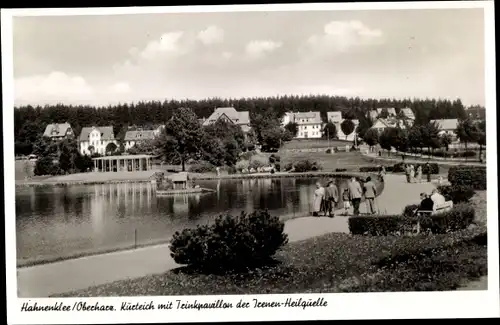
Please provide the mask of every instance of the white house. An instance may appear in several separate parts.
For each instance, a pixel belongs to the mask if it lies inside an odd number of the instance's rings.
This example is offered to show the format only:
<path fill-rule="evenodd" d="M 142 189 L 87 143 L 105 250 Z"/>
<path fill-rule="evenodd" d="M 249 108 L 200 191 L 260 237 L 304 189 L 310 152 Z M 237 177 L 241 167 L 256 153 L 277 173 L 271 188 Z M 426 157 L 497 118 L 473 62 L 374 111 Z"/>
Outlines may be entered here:
<path fill-rule="evenodd" d="M 323 123 L 321 117 L 320 112 L 314 112 L 290 112 L 286 113 L 281 124 L 285 125 L 291 122 L 297 123 L 298 127 L 298 132 L 296 138 L 304 139 L 307 138 L 322 138 L 322 131 Z"/>
<path fill-rule="evenodd" d="M 91 127 L 86 127 L 82 128 L 79 139 L 79 146 L 81 154 L 85 154 L 89 155 L 93 153 L 98 153 L 102 155 L 106 154 L 106 147 L 111 143 L 118 144 L 114 136 L 113 127 L 111 126 L 97 127 L 93 126 Z"/>
<path fill-rule="evenodd" d="M 342 122 L 346 119 L 342 119 L 337 129 L 337 133 L 338 139 L 342 140 L 353 141 L 354 141 L 356 133 L 356 130 L 359 124 L 359 120 L 357 119 L 352 119 L 351 121 L 353 122 L 354 126 L 354 131 L 346 136 L 342 130 L 341 126 Z"/>
<path fill-rule="evenodd" d="M 439 135 L 443 135 L 446 134 L 450 136 L 455 140 L 456 138 L 456 132 L 455 132 L 457 128 L 459 123 L 459 119 L 440 119 L 436 120 L 431 120 L 430 123 L 436 123 L 439 128 Z"/>
<path fill-rule="evenodd" d="M 236 111 L 236 109 L 232 107 L 220 107 L 215 109 L 213 113 L 205 120 L 201 121 L 203 126 L 207 126 L 212 124 L 221 119 L 225 121 L 231 122 L 235 124 L 240 126 L 242 130 L 246 133 L 250 130 L 250 124 L 249 111 Z"/>
<path fill-rule="evenodd" d="M 73 130 L 68 122 L 64 122 L 66 123 L 57 124 L 57 123 L 47 125 L 43 135 L 44 136 L 56 141 L 68 138 L 73 138 L 74 134 Z"/>

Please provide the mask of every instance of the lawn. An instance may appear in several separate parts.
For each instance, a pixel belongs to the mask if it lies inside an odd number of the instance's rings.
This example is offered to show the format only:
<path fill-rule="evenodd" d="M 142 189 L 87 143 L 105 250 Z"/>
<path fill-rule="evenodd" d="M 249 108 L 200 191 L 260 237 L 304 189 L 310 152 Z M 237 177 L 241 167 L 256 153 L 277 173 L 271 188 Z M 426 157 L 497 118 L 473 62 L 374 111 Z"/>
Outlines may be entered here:
<path fill-rule="evenodd" d="M 353 142 L 344 140 L 331 140 L 329 141 L 325 139 L 294 139 L 285 143 L 283 146 L 284 149 L 304 149 L 321 148 L 325 148 L 325 151 L 329 147 L 337 147 L 339 146 L 344 147 L 347 143 L 347 145 L 352 146 Z"/>
<path fill-rule="evenodd" d="M 340 152 L 329 154 L 325 152 L 280 152 L 281 160 L 281 165 L 284 166 L 288 163 L 293 163 L 302 160 L 308 160 L 315 161 L 321 164 L 323 171 L 334 171 L 338 168 L 345 169 L 349 171 L 359 171 L 359 168 L 363 166 L 375 166 L 382 163 L 373 158 L 367 157 L 358 152 Z M 386 165 L 392 165 L 395 163 L 390 163 Z"/>
<path fill-rule="evenodd" d="M 477 240 L 481 228 L 449 234 L 411 237 L 384 237 L 356 236 L 334 233 L 286 245 L 276 256 L 278 264 L 265 269 L 257 269 L 249 272 L 222 275 L 198 274 L 182 268 L 155 275 L 115 282 L 61 295 L 65 297 L 172 295 L 255 294 L 361 292 L 452 290 L 457 288 L 467 279 L 473 279 L 487 273 L 487 255 L 485 243 Z"/>

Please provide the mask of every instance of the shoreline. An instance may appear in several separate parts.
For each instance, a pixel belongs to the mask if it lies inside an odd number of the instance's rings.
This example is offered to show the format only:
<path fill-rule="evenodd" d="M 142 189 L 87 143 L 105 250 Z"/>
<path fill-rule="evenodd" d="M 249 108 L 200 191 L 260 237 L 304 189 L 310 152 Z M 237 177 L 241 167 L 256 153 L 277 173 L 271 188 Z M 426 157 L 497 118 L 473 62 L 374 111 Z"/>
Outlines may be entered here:
<path fill-rule="evenodd" d="M 27 268 L 40 265 L 44 265 L 82 258 L 113 253 L 138 250 L 139 249 L 166 245 L 170 243 L 171 237 L 167 239 L 159 239 L 144 243 L 128 244 L 112 247 L 81 251 L 60 256 L 54 256 L 25 259 L 16 261 L 16 268 L 19 269 Z M 291 220 L 302 218 L 310 217 L 310 213 L 306 212 L 299 212 L 295 214 L 280 215 L 281 221 L 285 222 Z"/>
<path fill-rule="evenodd" d="M 317 172 L 289 173 L 290 172 L 278 172 L 273 174 L 269 173 L 241 174 L 226 175 L 204 174 L 190 174 L 192 180 L 218 180 L 241 179 L 267 179 L 286 178 L 329 177 L 327 176 L 335 177 L 348 178 L 353 176 L 362 177 L 375 173 L 371 172 L 334 172 L 319 171 Z M 156 181 L 151 177 L 146 178 L 128 179 L 90 180 L 83 180 L 53 181 L 55 182 L 47 181 L 18 182 L 14 183 L 16 188 L 49 187 L 53 186 L 58 187 L 62 187 L 78 185 L 95 185 L 110 184 L 133 183 L 153 183 Z"/>

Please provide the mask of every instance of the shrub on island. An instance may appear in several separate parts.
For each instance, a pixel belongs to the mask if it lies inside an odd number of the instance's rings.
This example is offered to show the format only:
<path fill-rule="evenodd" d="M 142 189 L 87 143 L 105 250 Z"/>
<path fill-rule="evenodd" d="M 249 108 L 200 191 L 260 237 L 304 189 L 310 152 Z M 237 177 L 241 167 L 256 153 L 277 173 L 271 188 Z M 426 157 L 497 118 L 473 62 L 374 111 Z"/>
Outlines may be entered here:
<path fill-rule="evenodd" d="M 193 229 L 185 229 L 181 232 L 176 232 L 173 237 L 170 248 L 172 257 L 176 263 L 190 266 L 200 270 L 211 271 L 231 270 L 265 265 L 271 260 L 276 251 L 288 242 L 288 237 L 284 232 L 284 223 L 277 216 L 272 216 L 266 211 L 258 211 L 248 214 L 243 212 L 238 216 L 234 217 L 230 215 L 220 215 L 212 225 L 199 225 Z"/>

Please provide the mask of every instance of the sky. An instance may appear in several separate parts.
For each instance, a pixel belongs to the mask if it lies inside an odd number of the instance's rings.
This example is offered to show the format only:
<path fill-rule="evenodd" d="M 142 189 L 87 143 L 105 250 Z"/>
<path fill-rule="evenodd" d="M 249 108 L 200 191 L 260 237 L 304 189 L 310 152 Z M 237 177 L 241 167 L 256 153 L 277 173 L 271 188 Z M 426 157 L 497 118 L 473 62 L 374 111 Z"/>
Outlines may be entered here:
<path fill-rule="evenodd" d="M 485 105 L 483 9 L 421 9 L 410 10 L 262 12 L 176 13 L 91 16 L 61 16 L 15 17 L 13 25 L 14 91 L 16 105 L 57 103 L 103 105 L 144 100 L 195 99 L 214 97 L 231 98 L 293 94 L 321 94 L 368 98 L 460 98 L 465 105 Z"/>

